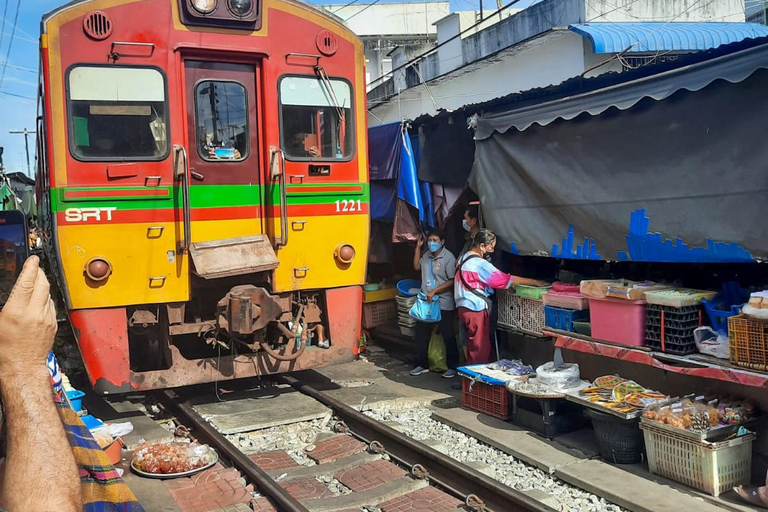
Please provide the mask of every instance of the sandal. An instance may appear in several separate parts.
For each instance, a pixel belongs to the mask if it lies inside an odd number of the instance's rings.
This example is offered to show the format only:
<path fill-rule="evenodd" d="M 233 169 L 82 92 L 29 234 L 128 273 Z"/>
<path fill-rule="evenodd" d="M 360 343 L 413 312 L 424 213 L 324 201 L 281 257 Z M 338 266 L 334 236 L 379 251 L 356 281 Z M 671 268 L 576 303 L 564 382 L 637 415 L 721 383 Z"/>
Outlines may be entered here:
<path fill-rule="evenodd" d="M 750 504 L 756 506 L 763 508 L 768 509 L 768 489 L 765 487 L 748 487 L 740 486 L 733 489 L 740 497 Z"/>

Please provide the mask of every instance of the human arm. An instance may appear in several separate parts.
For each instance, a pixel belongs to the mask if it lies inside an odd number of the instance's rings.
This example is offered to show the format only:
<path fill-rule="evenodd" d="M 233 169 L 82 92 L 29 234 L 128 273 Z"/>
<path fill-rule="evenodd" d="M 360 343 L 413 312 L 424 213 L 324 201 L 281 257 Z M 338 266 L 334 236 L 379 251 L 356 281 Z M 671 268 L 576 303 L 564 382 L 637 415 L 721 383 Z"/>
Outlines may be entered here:
<path fill-rule="evenodd" d="M 514 285 L 520 285 L 538 287 L 545 287 L 550 286 L 550 283 L 544 281 L 516 276 L 512 276 Z"/>
<path fill-rule="evenodd" d="M 320 153 L 317 147 L 315 146 L 313 146 L 309 148 L 308 153 L 311 157 L 316 158 L 320 156 Z"/>
<path fill-rule="evenodd" d="M 417 242 L 414 254 L 413 263 L 414 270 L 418 271 L 421 270 L 421 262 L 420 262 L 422 254 L 422 249 L 424 242 L 423 236 L 420 236 Z"/>
<path fill-rule="evenodd" d="M 431 303 L 435 295 L 438 295 L 446 291 L 453 289 L 454 283 L 454 279 L 450 279 L 438 286 L 427 294 L 427 301 Z"/>
<path fill-rule="evenodd" d="M 0 395 L 2 399 L 8 439 L 6 469 L 0 502 L 1 508 L 11 511 L 48 512 L 80 512 L 82 508 L 79 473 L 63 426 L 53 400 L 46 358 L 52 346 L 57 327 L 55 308 L 49 293 L 49 284 L 39 265 L 39 259 L 34 256 L 26 262 L 17 282 L 0 316 Z"/>

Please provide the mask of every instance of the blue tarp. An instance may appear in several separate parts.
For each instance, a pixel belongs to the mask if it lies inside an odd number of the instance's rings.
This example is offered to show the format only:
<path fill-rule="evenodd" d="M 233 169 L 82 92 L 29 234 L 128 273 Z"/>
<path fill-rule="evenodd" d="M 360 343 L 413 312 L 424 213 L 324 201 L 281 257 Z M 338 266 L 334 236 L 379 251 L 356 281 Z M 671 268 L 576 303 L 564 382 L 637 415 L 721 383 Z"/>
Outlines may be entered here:
<path fill-rule="evenodd" d="M 418 180 L 418 165 L 420 158 L 418 136 L 409 136 L 401 123 L 391 123 L 369 128 L 369 153 L 371 188 L 371 214 L 373 220 L 393 221 L 395 214 L 395 197 L 419 210 L 419 223 L 434 227 L 434 216 L 430 185 Z"/>

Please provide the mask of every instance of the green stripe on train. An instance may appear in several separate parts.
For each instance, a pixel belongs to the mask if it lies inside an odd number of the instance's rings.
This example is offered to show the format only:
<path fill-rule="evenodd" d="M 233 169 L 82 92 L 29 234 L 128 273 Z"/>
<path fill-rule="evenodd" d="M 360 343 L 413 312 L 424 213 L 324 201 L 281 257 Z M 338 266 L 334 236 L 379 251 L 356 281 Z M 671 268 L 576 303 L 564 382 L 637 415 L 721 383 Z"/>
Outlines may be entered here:
<path fill-rule="evenodd" d="M 123 210 L 167 209 L 181 206 L 178 187 L 95 187 L 91 188 L 65 188 L 51 189 L 50 193 L 53 212 L 62 212 L 69 208 L 98 208 L 107 205 Z M 215 208 L 249 206 L 261 205 L 262 185 L 195 185 L 190 187 L 190 200 L 192 208 Z M 354 197 L 368 203 L 369 185 L 357 183 L 332 183 L 334 184 L 289 185 L 290 189 L 301 188 L 301 192 L 287 194 L 288 205 L 319 204 L 331 204 L 338 200 Z M 146 192 L 147 190 L 164 191 L 168 194 L 163 197 L 151 197 L 127 194 L 119 197 L 99 196 L 94 197 L 65 199 L 65 192 L 87 192 L 91 193 L 120 191 L 125 192 Z M 312 192 L 311 188 L 322 187 L 342 187 L 344 186 L 361 188 L 361 191 L 341 192 Z M 279 204 L 280 190 L 276 185 L 267 185 L 267 190 L 272 200 L 273 205 Z"/>

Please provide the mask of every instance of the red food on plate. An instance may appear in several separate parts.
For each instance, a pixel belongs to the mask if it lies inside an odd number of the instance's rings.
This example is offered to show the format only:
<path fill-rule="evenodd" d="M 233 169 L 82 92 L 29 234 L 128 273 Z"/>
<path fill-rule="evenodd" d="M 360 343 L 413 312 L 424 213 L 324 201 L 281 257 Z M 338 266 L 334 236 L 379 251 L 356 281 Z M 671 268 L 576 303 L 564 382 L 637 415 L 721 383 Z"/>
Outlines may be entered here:
<path fill-rule="evenodd" d="M 195 443 L 163 443 L 151 444 L 145 442 L 138 447 L 134 454 L 132 464 L 137 470 L 153 474 L 174 474 L 183 473 L 201 468 L 213 462 L 214 455 L 208 446 Z"/>

